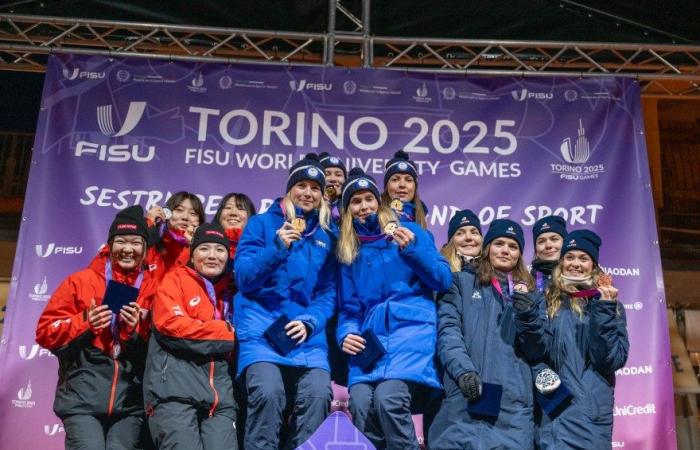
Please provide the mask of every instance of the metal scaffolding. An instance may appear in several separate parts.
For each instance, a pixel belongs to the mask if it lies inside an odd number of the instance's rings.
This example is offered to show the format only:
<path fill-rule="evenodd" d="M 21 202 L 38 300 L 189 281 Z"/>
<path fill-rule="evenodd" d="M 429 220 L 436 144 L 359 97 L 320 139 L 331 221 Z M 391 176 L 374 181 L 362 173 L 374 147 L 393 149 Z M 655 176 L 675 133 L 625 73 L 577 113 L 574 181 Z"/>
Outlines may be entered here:
<path fill-rule="evenodd" d="M 31 71 L 44 71 L 48 53 L 98 54 L 119 57 L 138 57 L 211 62 L 343 66 L 355 66 L 468 75 L 537 77 L 544 76 L 593 77 L 608 76 L 639 78 L 644 97 L 700 99 L 700 46 L 677 45 L 475 40 L 371 36 L 370 31 L 370 1 L 363 0 L 360 18 L 341 4 L 341 0 L 329 0 L 328 29 L 325 33 L 310 33 L 128 22 L 6 14 L 0 15 L 0 70 Z M 336 29 L 337 16 L 351 27 L 347 30 Z"/>

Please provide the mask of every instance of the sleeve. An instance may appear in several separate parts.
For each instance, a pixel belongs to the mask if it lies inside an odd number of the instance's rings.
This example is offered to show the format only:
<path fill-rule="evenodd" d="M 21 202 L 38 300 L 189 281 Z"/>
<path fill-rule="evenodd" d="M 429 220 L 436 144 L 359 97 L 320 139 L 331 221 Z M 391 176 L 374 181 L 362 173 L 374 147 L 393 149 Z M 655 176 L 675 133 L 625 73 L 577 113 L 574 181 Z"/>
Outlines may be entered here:
<path fill-rule="evenodd" d="M 259 217 L 253 217 L 246 226 L 236 251 L 236 257 L 234 261 L 234 271 L 238 289 L 245 294 L 253 292 L 260 288 L 287 258 L 288 250 L 283 244 L 276 239 L 274 245 L 266 245 L 264 224 Z"/>
<path fill-rule="evenodd" d="M 529 293 L 523 293 L 515 292 L 512 297 L 521 296 L 526 296 L 530 301 L 531 307 L 524 311 L 520 311 L 515 307 L 516 319 L 516 328 L 518 336 L 518 343 L 526 358 L 529 362 L 534 363 L 543 361 L 548 355 L 552 340 L 551 330 L 549 329 L 547 315 L 545 297 L 541 292 L 537 291 Z"/>
<path fill-rule="evenodd" d="M 91 343 L 95 336 L 90 328 L 87 316 L 87 309 L 78 297 L 78 291 L 76 283 L 80 281 L 72 276 L 64 280 L 51 297 L 39 319 L 36 330 L 36 340 L 38 344 L 60 357 L 66 354 L 74 352 Z"/>
<path fill-rule="evenodd" d="M 202 321 L 188 316 L 184 301 L 182 289 L 178 279 L 176 273 L 171 273 L 163 279 L 153 303 L 152 316 L 155 337 L 166 350 L 201 355 L 223 354 L 234 350 L 234 330 L 228 322 L 221 320 Z"/>
<path fill-rule="evenodd" d="M 411 228 L 415 235 L 415 239 L 410 243 L 399 253 L 404 260 L 413 268 L 419 278 L 431 289 L 437 292 L 444 292 L 449 289 L 452 275 L 451 270 L 447 262 L 437 250 L 428 232 L 419 228 Z"/>
<path fill-rule="evenodd" d="M 473 286 L 474 279 L 472 274 L 464 273 L 455 273 L 452 283 L 448 291 L 438 297 L 438 327 L 437 350 L 438 356 L 448 374 L 456 381 L 462 375 L 476 369 L 467 351 L 467 347 L 462 330 L 463 295 L 462 286 L 469 283 Z"/>
<path fill-rule="evenodd" d="M 319 277 L 315 287 L 311 303 L 302 314 L 297 316 L 294 320 L 300 320 L 310 327 L 312 336 L 325 329 L 326 323 L 334 314 L 335 310 L 337 291 L 337 264 L 334 252 L 330 252 L 327 256 L 326 260 L 320 270 Z"/>
<path fill-rule="evenodd" d="M 336 332 L 336 338 L 339 346 L 342 348 L 342 344 L 345 338 L 349 334 L 354 334 L 359 335 L 363 318 L 362 317 L 362 308 L 361 303 L 356 291 L 354 281 L 352 278 L 352 266 L 345 265 L 341 265 L 340 271 L 340 288 L 339 315 L 338 324 Z"/>
<path fill-rule="evenodd" d="M 140 317 L 135 330 L 129 330 L 124 327 L 120 330 L 120 340 L 125 341 L 137 336 L 143 341 L 147 343 L 149 338 L 152 324 L 152 317 L 151 310 L 158 288 L 159 284 L 154 276 L 145 275 L 149 278 L 142 284 L 136 303 L 140 306 Z"/>
<path fill-rule="evenodd" d="M 595 300 L 591 306 L 589 345 L 589 354 L 593 365 L 600 373 L 609 374 L 623 367 L 627 360 L 629 349 L 629 344 L 626 323 L 626 317 L 624 307 L 617 301 Z"/>

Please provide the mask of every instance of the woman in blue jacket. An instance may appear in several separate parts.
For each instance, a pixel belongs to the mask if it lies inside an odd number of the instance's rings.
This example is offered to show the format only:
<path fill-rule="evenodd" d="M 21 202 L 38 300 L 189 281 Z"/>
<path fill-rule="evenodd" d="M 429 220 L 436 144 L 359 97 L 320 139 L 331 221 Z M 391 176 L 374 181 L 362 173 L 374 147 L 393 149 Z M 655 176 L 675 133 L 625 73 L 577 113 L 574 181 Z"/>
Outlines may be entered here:
<path fill-rule="evenodd" d="M 546 294 L 546 321 L 540 309 L 533 304 L 518 315 L 524 346 L 543 349 L 546 362 L 556 371 L 573 395 L 573 402 L 552 418 L 544 414 L 539 431 L 539 441 L 542 449 L 610 449 L 612 438 L 615 371 L 625 365 L 629 349 L 625 311 L 617 300 L 618 291 L 598 266 L 598 260 L 601 238 L 589 230 L 576 230 L 568 234 L 563 246 L 560 264 L 554 269 L 552 283 Z"/>
<path fill-rule="evenodd" d="M 290 168 L 285 197 L 274 202 L 267 212 L 252 217 L 247 224 L 238 247 L 234 267 L 239 292 L 235 297 L 234 322 L 239 342 L 238 375 L 242 375 L 247 399 L 247 414 L 243 448 L 248 449 L 277 449 L 280 445 L 280 435 L 285 409 L 293 412 L 282 448 L 295 448 L 307 440 L 329 413 L 331 396 L 327 343 L 324 330 L 327 321 L 334 312 L 336 296 L 336 269 L 329 208 L 322 199 L 325 180 L 323 168 L 315 154 L 310 154 Z M 278 341 L 269 341 L 265 331 L 285 314 L 289 321 L 283 329 L 296 343 L 288 353 L 271 344 Z M 293 405 L 287 405 L 287 398 L 292 399 Z"/>
<path fill-rule="evenodd" d="M 420 198 L 418 191 L 418 173 L 414 162 L 409 159 L 409 155 L 403 151 L 398 151 L 391 160 L 386 163 L 384 178 L 384 191 L 381 196 L 381 202 L 383 206 L 391 208 L 402 222 L 414 222 L 427 230 L 427 208 Z"/>
<path fill-rule="evenodd" d="M 419 397 L 428 396 L 441 388 L 435 366 L 436 314 L 433 292 L 448 289 L 451 278 L 449 266 L 436 250 L 428 233 L 415 223 L 402 223 L 398 227 L 393 210 L 380 205 L 379 192 L 374 180 L 357 168 L 352 170 L 342 192 L 343 215 L 337 253 L 341 266 L 341 308 L 337 336 L 340 347 L 351 356 L 349 373 L 350 408 L 354 424 L 380 449 L 406 450 L 419 448 L 411 416 L 411 403 Z M 363 351 L 372 351 L 379 358 L 365 366 L 357 362 Z M 379 342 L 384 352 L 371 348 L 363 335 L 368 336 L 368 329 Z"/>
<path fill-rule="evenodd" d="M 513 221 L 501 219 L 493 222 L 484 238 L 482 255 L 477 272 L 463 271 L 455 274 L 451 288 L 438 301 L 439 326 L 437 351 L 445 371 L 444 380 L 446 396 L 430 429 L 430 449 L 533 449 L 533 402 L 531 369 L 520 350 L 516 337 L 515 313 L 510 299 L 515 291 L 534 292 L 534 282 L 523 262 L 522 253 L 524 241 L 522 228 Z M 476 408 L 482 396 L 489 397 L 486 390 L 496 391 L 502 389 L 500 401 L 496 398 L 485 410 Z M 541 296 L 531 301 L 541 301 Z"/>

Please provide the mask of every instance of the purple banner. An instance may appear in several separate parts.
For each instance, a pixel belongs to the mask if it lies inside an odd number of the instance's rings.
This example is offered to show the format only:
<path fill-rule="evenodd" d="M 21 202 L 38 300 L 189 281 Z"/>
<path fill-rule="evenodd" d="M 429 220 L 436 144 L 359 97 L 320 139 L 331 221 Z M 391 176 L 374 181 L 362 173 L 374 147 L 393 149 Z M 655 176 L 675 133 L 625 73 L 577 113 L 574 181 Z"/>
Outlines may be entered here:
<path fill-rule="evenodd" d="M 617 372 L 614 448 L 653 449 L 675 447 L 674 413 L 665 302 L 638 85 L 632 79 L 502 78 L 471 78 L 377 70 L 182 63 L 156 60 L 50 55 L 0 354 L 0 418 L 0 433 L 9 448 L 60 448 L 63 440 L 61 423 L 51 412 L 56 379 L 57 360 L 34 342 L 35 324 L 53 290 L 69 274 L 84 267 L 106 239 L 108 227 L 116 211 L 127 206 L 163 204 L 170 194 L 183 189 L 200 194 L 210 219 L 226 192 L 247 192 L 262 211 L 283 192 L 289 167 L 305 153 L 327 151 L 344 159 L 349 167 L 360 166 L 381 182 L 385 161 L 402 148 L 418 163 L 420 195 L 429 207 L 429 223 L 439 245 L 445 242 L 447 223 L 454 211 L 467 207 L 477 212 L 485 225 L 502 216 L 521 222 L 528 234 L 537 218 L 553 213 L 566 218 L 569 229 L 592 228 L 603 237 L 600 261 L 614 277 L 627 312 L 631 349 L 628 366 Z M 529 261 L 533 253 L 530 241 L 525 255 Z"/>

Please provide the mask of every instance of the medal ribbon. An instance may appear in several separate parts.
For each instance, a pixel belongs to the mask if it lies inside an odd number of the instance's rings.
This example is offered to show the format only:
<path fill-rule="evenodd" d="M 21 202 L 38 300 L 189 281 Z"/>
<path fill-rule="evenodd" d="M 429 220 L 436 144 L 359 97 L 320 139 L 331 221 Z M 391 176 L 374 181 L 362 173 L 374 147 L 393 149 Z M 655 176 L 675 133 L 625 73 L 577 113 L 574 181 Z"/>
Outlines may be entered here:
<path fill-rule="evenodd" d="M 118 314 L 113 314 L 111 320 L 110 326 L 110 330 L 112 335 L 113 348 L 115 346 L 119 346 L 119 327 L 118 329 L 119 318 Z M 108 259 L 105 265 L 105 272 L 106 286 L 113 278 L 113 272 L 112 267 L 111 260 Z M 133 287 L 140 289 L 143 279 L 143 272 L 141 271 L 137 277 Z M 118 356 L 119 350 L 116 350 L 117 355 L 115 356 L 113 351 L 113 356 L 116 360 L 116 356 Z"/>
<path fill-rule="evenodd" d="M 578 298 L 587 297 L 591 297 L 600 296 L 601 294 L 599 290 L 597 289 L 586 289 L 588 290 L 579 291 L 572 293 L 568 294 L 572 297 Z"/>
<path fill-rule="evenodd" d="M 543 292 L 545 283 L 544 277 L 542 272 L 538 271 L 536 271 L 536 286 L 539 291 Z"/>
<path fill-rule="evenodd" d="M 510 298 L 513 292 L 514 286 L 511 273 L 507 273 L 508 287 L 508 296 L 504 295 L 498 279 L 496 277 L 492 277 L 491 281 L 492 285 L 501 296 L 501 297 L 510 302 L 511 298 Z"/>
<path fill-rule="evenodd" d="M 216 295 L 214 285 L 207 279 L 201 275 L 198 274 L 204 283 L 207 292 L 207 296 L 214 309 L 214 318 L 217 320 L 221 320 L 222 316 L 218 309 Z M 224 317 L 227 316 L 228 310 L 226 302 L 224 300 Z"/>

